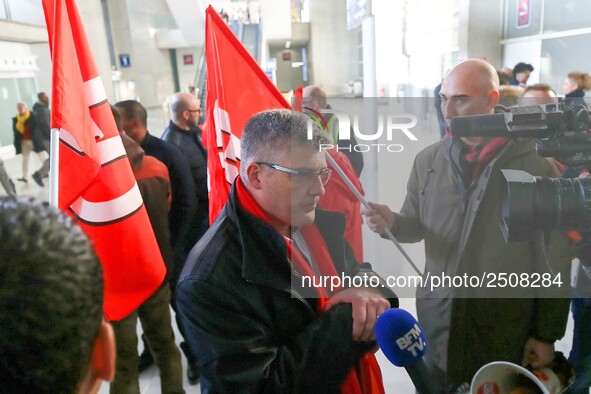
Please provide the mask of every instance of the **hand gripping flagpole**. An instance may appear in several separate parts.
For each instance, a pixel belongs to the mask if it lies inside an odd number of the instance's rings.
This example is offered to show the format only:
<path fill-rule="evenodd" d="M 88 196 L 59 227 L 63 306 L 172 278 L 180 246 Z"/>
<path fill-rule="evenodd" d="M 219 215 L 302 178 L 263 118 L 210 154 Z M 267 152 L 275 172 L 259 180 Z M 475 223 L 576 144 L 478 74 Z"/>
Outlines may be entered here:
<path fill-rule="evenodd" d="M 51 206 L 58 207 L 59 187 L 59 129 L 52 127 L 50 137 L 50 161 L 49 184 L 49 203 Z"/>
<path fill-rule="evenodd" d="M 364 198 L 344 172 L 327 151 L 325 155 L 331 165 L 338 174 L 361 203 L 368 209 L 372 209 Z M 388 228 L 385 228 L 385 234 L 396 246 L 408 262 L 417 273 L 417 274 L 422 276 L 422 274 L 414 263 Z"/>

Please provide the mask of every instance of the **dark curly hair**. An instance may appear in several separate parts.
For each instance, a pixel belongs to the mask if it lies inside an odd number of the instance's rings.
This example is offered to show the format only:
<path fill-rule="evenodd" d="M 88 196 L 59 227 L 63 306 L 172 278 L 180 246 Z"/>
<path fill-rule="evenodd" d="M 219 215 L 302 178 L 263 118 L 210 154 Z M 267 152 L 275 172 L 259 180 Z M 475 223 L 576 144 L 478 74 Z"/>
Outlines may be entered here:
<path fill-rule="evenodd" d="M 88 366 L 103 314 L 103 288 L 102 269 L 89 240 L 72 219 L 47 203 L 31 198 L 0 197 L 0 393 L 76 393 Z"/>

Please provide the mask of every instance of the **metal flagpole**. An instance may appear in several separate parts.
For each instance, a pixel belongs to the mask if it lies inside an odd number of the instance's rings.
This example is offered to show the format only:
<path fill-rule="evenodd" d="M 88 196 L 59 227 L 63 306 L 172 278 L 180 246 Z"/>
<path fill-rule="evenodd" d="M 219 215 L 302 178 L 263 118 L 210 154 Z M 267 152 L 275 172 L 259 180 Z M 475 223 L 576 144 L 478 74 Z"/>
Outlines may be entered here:
<path fill-rule="evenodd" d="M 336 162 L 330 155 L 328 152 L 325 155 L 327 159 L 333 167 L 338 174 L 340 176 L 357 198 L 366 208 L 371 209 L 367 201 L 356 188 L 351 181 Z M 408 262 L 417 273 L 419 275 L 423 275 L 418 268 L 414 263 L 388 228 L 385 229 L 385 234 L 396 246 Z"/>
<path fill-rule="evenodd" d="M 58 201 L 59 169 L 59 129 L 52 127 L 50 137 L 50 160 L 49 183 L 49 203 L 51 206 L 58 207 Z"/>

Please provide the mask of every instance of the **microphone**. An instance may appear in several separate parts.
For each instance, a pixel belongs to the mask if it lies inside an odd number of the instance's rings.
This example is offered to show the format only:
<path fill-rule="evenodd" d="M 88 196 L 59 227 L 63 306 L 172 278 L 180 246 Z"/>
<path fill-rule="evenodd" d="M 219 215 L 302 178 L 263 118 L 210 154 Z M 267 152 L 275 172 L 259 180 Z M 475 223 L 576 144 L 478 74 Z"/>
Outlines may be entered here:
<path fill-rule="evenodd" d="M 402 309 L 394 308 L 388 310 L 378 317 L 375 327 L 376 340 L 381 349 L 390 362 L 399 367 L 404 367 L 411 379 L 419 394 L 435 394 L 440 392 L 439 389 L 433 386 L 433 380 L 422 358 L 427 349 L 427 341 L 422 329 L 416 319 L 409 313 Z"/>
<path fill-rule="evenodd" d="M 450 131 L 453 136 L 459 137 L 480 136 L 486 137 L 511 136 L 503 113 L 497 113 L 499 114 L 476 115 L 455 117 L 450 120 Z"/>

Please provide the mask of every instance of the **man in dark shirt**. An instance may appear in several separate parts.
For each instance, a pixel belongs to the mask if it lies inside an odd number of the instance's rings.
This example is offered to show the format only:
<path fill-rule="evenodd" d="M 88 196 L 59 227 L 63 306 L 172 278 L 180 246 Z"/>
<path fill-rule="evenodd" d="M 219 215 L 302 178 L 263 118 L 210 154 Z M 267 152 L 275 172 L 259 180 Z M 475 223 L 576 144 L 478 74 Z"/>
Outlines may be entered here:
<path fill-rule="evenodd" d="M 195 195 L 195 187 L 188 161 L 177 147 L 150 134 L 147 128 L 147 110 L 138 102 L 131 99 L 114 104 L 122 116 L 123 128 L 128 136 L 138 143 L 147 155 L 153 156 L 165 164 L 169 172 L 172 194 L 171 208 L 169 215 L 171 242 L 174 252 L 174 267 L 171 279 L 171 286 L 175 284 L 187 254 L 186 250 L 194 245 L 186 245 L 186 238 L 196 206 Z"/>
<path fill-rule="evenodd" d="M 201 112 L 198 99 L 191 94 L 180 92 L 172 96 L 170 103 L 172 119 L 162 135 L 162 139 L 178 147 L 188 160 L 195 185 L 195 196 L 197 200 L 197 208 L 191 224 L 187 240 L 187 244 L 189 251 L 208 228 L 208 205 L 207 172 L 207 153 L 201 142 L 201 131 L 198 126 Z"/>
<path fill-rule="evenodd" d="M 46 93 L 42 92 L 37 94 L 38 100 L 33 107 L 33 112 L 36 114 L 37 122 L 43 145 L 48 154 L 50 153 L 50 119 L 49 98 Z M 31 175 L 33 179 L 39 186 L 44 187 L 42 179 L 49 175 L 49 166 L 50 160 L 49 156 L 43 163 L 41 168 Z"/>

